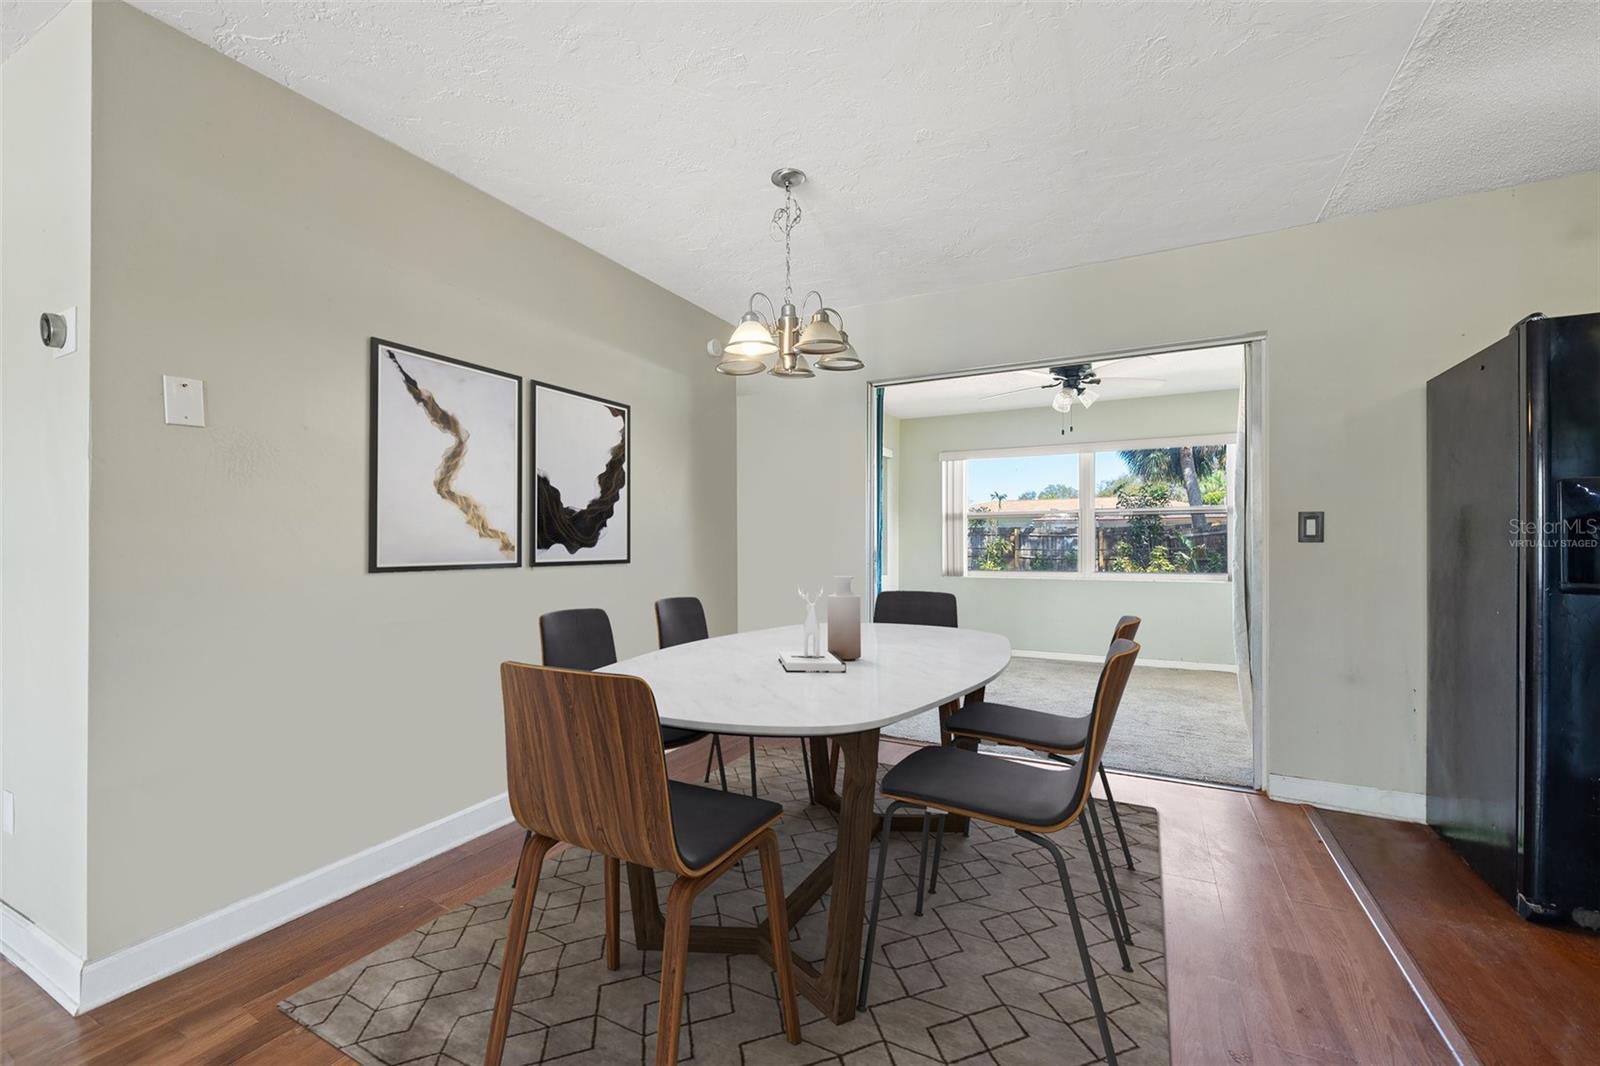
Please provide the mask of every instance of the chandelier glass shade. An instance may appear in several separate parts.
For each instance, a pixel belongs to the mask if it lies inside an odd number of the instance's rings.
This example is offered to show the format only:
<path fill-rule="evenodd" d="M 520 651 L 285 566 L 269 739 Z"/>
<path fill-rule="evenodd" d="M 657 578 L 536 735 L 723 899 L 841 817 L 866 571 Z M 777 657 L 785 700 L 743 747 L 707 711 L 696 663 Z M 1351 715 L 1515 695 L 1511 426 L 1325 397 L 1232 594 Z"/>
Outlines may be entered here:
<path fill-rule="evenodd" d="M 785 246 L 785 276 L 782 305 L 776 305 L 764 292 L 753 293 L 736 329 L 724 344 L 714 340 L 708 344 L 708 355 L 717 360 L 716 371 L 737 377 L 764 372 L 783 378 L 814 378 L 815 370 L 848 371 L 861 369 L 864 365 L 843 328 L 843 315 L 826 304 L 818 291 L 807 292 L 798 308 L 793 300 L 791 257 L 792 232 L 803 214 L 793 195 L 793 188 L 805 181 L 804 173 L 787 167 L 773 173 L 772 182 L 785 191 L 785 205 L 773 213 L 773 229 L 782 233 Z M 802 315 L 815 297 L 816 308 L 802 326 Z M 765 301 L 769 313 L 764 316 L 757 306 L 757 300 Z"/>

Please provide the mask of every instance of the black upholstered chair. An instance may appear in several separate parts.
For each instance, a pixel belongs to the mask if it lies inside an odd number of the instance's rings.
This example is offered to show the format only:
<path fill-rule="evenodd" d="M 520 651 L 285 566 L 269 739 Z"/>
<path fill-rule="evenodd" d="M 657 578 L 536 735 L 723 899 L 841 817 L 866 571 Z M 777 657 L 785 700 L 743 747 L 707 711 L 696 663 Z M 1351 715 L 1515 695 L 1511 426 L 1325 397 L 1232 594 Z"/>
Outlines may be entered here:
<path fill-rule="evenodd" d="M 600 609 L 580 608 L 547 613 L 539 619 L 542 661 L 547 666 L 572 670 L 594 671 L 617 662 L 613 632 L 606 612 Z M 709 736 L 706 732 L 660 726 L 662 747 L 670 752 Z M 723 786 L 725 792 L 726 784 L 724 775 Z"/>
<path fill-rule="evenodd" d="M 876 598 L 873 617 L 873 623 L 937 626 L 957 628 L 957 598 L 951 593 L 905 590 L 880 592 Z"/>
<path fill-rule="evenodd" d="M 923 810 L 923 868 L 927 862 L 928 821 L 930 812 L 953 813 L 1011 828 L 1021 837 L 1044 848 L 1054 860 L 1108 1064 L 1116 1066 L 1116 1055 L 1064 854 L 1048 835 L 1079 823 L 1125 971 L 1133 970 L 1127 952 L 1128 926 L 1114 878 L 1102 863 L 1103 848 L 1097 848 L 1086 820 L 1093 778 L 1140 646 L 1132 641 L 1119 639 L 1112 643 L 1102 668 L 1083 748 L 1075 762 L 1013 758 L 952 746 L 921 747 L 887 772 L 879 789 L 889 803 L 884 812 L 858 1001 L 860 1009 L 867 1006 L 874 948 L 894 814 L 903 807 Z M 923 888 L 920 875 L 917 880 L 917 912 L 921 913 Z M 935 835 L 935 869 L 943 834 Z"/>
<path fill-rule="evenodd" d="M 1065 716 L 981 699 L 969 703 L 950 715 L 943 726 L 959 742 L 963 739 L 975 744 L 980 741 L 1024 747 L 1067 762 L 1079 757 L 1086 747 L 1092 716 Z M 1109 806 L 1111 817 L 1128 869 L 1134 869 L 1134 864 L 1106 772 L 1102 763 L 1096 769 Z M 1141 625 L 1140 617 L 1128 615 L 1118 619 L 1111 642 L 1112 648 L 1120 641 L 1134 639 Z M 1099 828 L 1098 814 L 1091 810 L 1094 825 Z"/>
<path fill-rule="evenodd" d="M 655 607 L 659 646 L 663 649 L 706 639 L 709 635 L 704 609 L 698 597 L 672 597 L 656 601 Z M 714 760 L 721 776 L 723 791 L 727 788 L 720 736 L 714 733 L 703 780 L 708 782 Z M 751 736 L 749 742 L 751 795 L 758 795 L 755 738 Z M 810 767 L 805 743 L 801 741 L 802 762 L 805 769 L 809 796 L 810 786 Z"/>

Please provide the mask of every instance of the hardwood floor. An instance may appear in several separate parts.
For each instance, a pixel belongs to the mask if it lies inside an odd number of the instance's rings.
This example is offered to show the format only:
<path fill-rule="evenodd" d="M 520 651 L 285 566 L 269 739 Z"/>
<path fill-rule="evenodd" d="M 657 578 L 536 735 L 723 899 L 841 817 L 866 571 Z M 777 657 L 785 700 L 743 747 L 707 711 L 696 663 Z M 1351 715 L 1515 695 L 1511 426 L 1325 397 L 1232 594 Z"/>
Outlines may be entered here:
<path fill-rule="evenodd" d="M 1254 794 L 1115 775 L 1118 800 L 1155 807 L 1160 813 L 1173 1062 L 1178 1064 L 1443 1063 L 1453 1060 L 1299 807 L 1274 803 Z M 350 1061 L 276 1011 L 279 999 L 511 877 L 521 840 L 520 829 L 498 830 L 81 1017 L 70 1018 L 9 963 L 0 963 L 0 1061 L 7 1065 L 164 1063 L 332 1064 Z M 697 780 L 706 755 L 698 745 L 675 753 L 669 763 L 675 775 Z M 886 740 L 881 757 L 892 763 L 913 747 Z"/>
<path fill-rule="evenodd" d="M 1321 816 L 1416 966 L 1484 1064 L 1593 1062 L 1600 1046 L 1600 936 L 1575 929 L 1527 923 L 1427 827 L 1324 812 Z"/>

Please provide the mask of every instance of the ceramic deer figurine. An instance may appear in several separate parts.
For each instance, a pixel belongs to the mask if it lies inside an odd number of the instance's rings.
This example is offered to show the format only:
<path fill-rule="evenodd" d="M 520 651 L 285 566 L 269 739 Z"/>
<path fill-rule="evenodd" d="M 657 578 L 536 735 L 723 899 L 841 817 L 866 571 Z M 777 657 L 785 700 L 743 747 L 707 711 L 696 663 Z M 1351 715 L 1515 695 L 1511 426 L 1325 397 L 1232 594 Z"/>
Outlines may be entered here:
<path fill-rule="evenodd" d="M 804 624 L 804 657 L 817 658 L 821 656 L 820 635 L 816 606 L 826 591 L 822 589 L 814 596 L 809 596 L 803 588 L 798 588 L 798 595 L 806 603 L 807 612 Z"/>

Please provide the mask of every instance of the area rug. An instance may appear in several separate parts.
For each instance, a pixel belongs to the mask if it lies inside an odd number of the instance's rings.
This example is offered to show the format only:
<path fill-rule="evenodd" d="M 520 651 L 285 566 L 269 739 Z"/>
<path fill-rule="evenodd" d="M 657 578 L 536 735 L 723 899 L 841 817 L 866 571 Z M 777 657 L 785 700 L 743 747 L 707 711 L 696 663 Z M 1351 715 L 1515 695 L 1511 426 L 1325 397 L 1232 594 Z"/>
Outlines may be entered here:
<path fill-rule="evenodd" d="M 1253 753 L 1248 719 L 1241 704 L 1236 674 L 1218 671 L 1137 667 L 1123 697 L 1104 759 L 1109 768 L 1222 784 L 1248 786 L 1253 782 Z M 988 699 L 1063 714 L 1086 714 L 1091 706 L 1100 671 L 1100 665 L 1018 657 L 985 689 Z M 928 711 L 884 728 L 885 735 L 936 743 L 938 739 L 938 712 Z"/>
<path fill-rule="evenodd" d="M 757 957 L 691 953 L 686 989 L 687 1021 L 680 1038 L 680 1061 L 708 1066 L 831 1063 L 853 1066 L 920 1066 L 955 1063 L 989 1066 L 1074 1066 L 1102 1059 L 1102 1049 L 1059 882 L 1050 856 L 1005 830 L 977 823 L 969 837 L 947 837 L 937 894 L 929 896 L 923 917 L 914 916 L 917 841 L 898 833 L 892 846 L 868 1009 L 847 1025 L 834 1026 L 801 997 L 802 1045 L 789 1045 L 782 1035 L 773 974 Z M 507 883 L 291 996 L 279 1008 L 357 1062 L 374 1066 L 476 1066 L 483 1060 L 513 889 Z M 653 1062 L 660 955 L 634 949 L 625 915 L 621 971 L 604 968 L 602 862 L 592 853 L 570 848 L 544 863 L 504 1063 L 641 1064 Z M 1147 808 L 1120 806 L 1137 869 L 1116 869 L 1133 935 L 1131 974 L 1123 971 L 1078 828 L 1057 837 L 1065 849 L 1121 1064 L 1137 1066 L 1170 1062 L 1157 815 Z M 779 823 L 786 887 L 797 885 L 833 845 L 833 814 L 808 804 L 797 747 L 763 750 L 759 770 L 762 795 L 785 801 L 786 817 Z M 751 856 L 696 899 L 697 920 L 751 926 L 764 914 L 758 860 Z M 825 899 L 794 929 L 796 955 L 819 962 L 825 934 Z M 747 788 L 742 760 L 729 766 L 730 786 Z"/>

